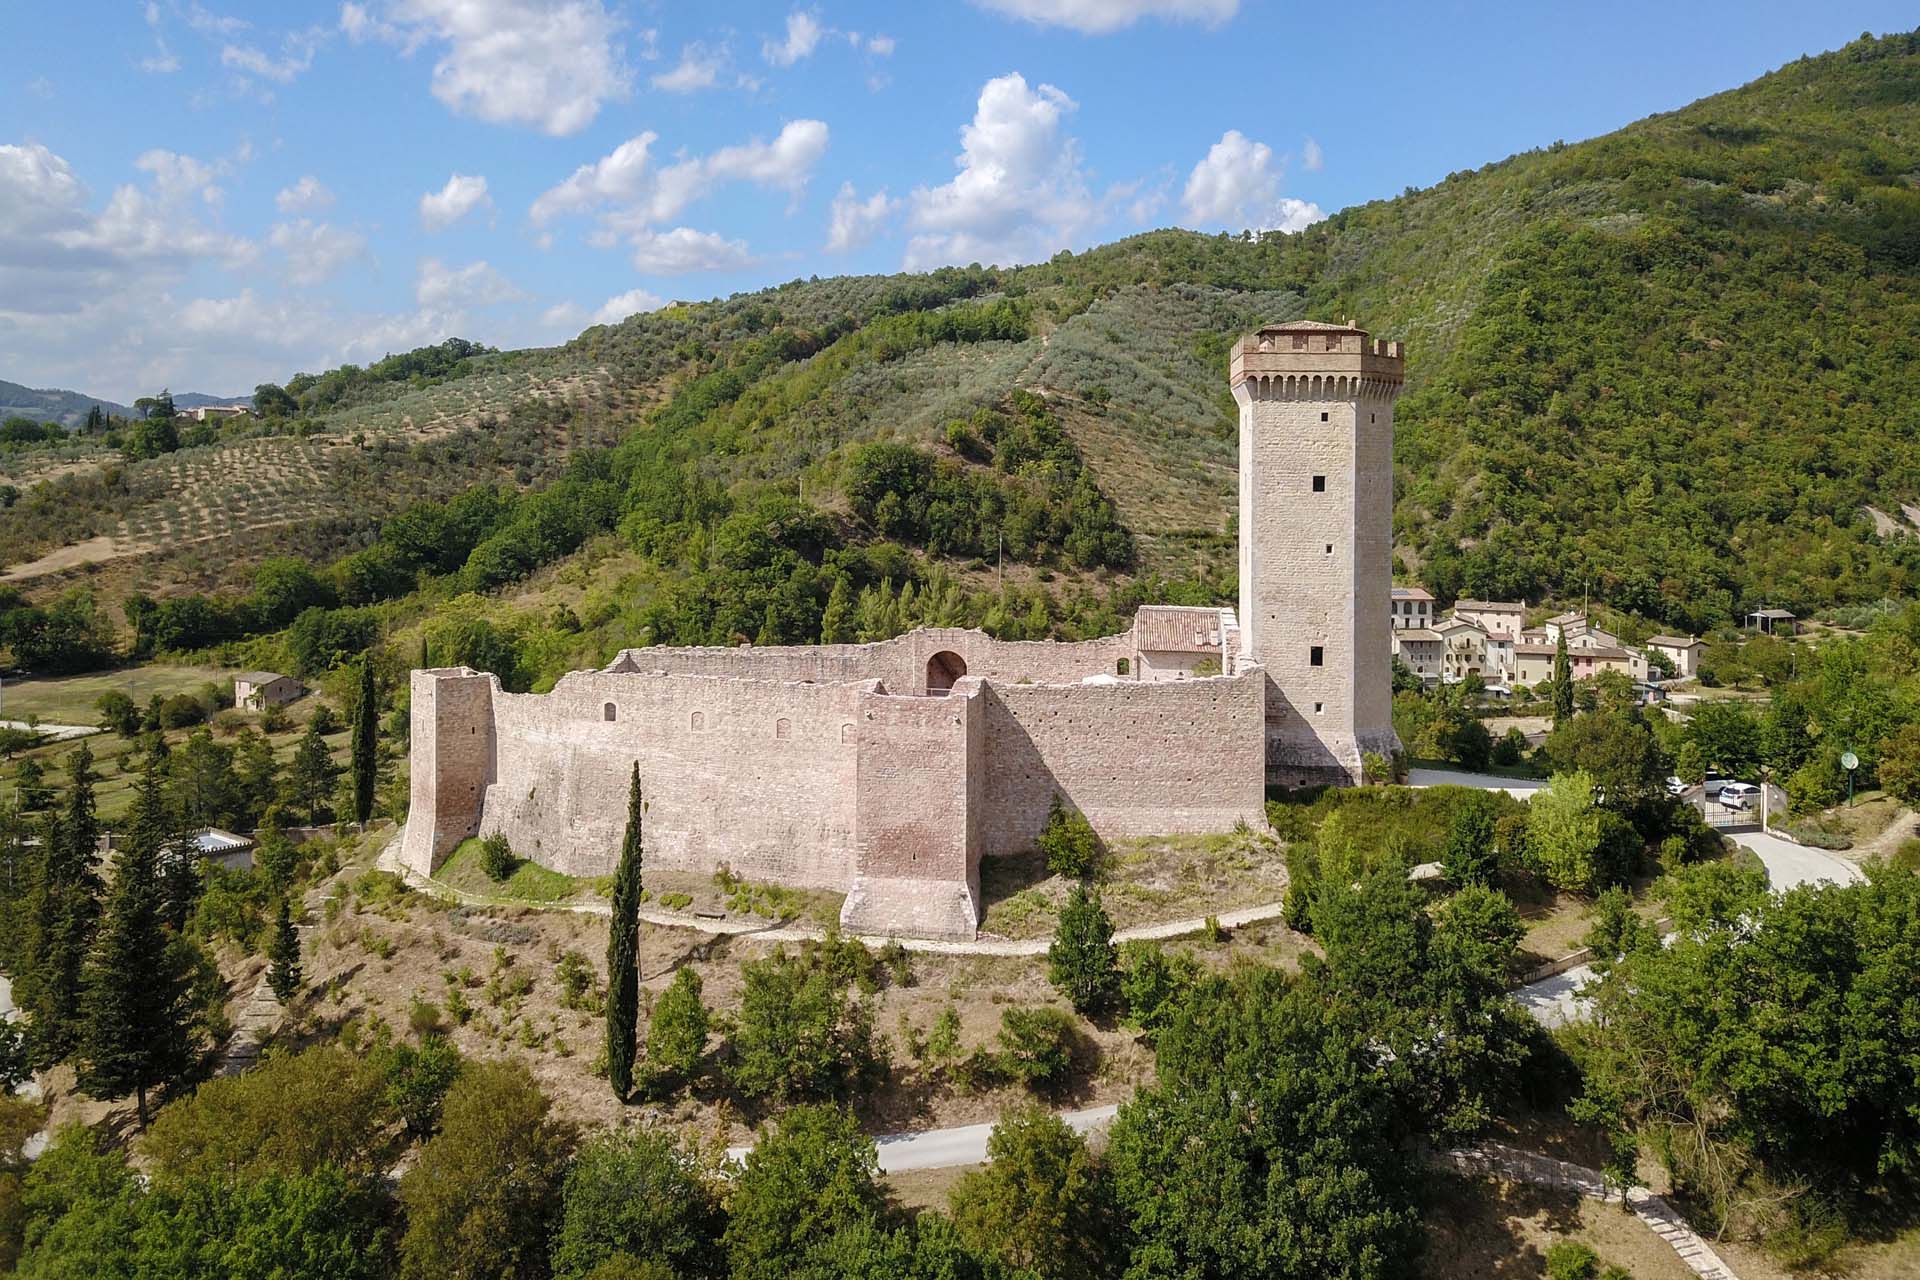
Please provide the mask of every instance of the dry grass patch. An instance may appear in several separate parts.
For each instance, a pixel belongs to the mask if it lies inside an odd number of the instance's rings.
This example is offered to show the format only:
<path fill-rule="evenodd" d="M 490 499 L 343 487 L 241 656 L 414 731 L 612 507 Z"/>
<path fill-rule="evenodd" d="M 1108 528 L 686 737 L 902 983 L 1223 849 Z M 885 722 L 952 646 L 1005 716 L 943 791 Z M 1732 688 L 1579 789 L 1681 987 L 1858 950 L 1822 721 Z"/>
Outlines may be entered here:
<path fill-rule="evenodd" d="M 1545 1276 L 1545 1251 L 1559 1240 L 1579 1240 L 1592 1247 L 1604 1262 L 1624 1267 L 1638 1280 L 1691 1280 L 1692 1274 L 1671 1248 L 1620 1204 L 1585 1199 L 1572 1192 L 1435 1171 L 1428 1183 L 1431 1198 L 1426 1217 L 1427 1243 L 1419 1274 L 1432 1280 L 1496 1280 Z"/>

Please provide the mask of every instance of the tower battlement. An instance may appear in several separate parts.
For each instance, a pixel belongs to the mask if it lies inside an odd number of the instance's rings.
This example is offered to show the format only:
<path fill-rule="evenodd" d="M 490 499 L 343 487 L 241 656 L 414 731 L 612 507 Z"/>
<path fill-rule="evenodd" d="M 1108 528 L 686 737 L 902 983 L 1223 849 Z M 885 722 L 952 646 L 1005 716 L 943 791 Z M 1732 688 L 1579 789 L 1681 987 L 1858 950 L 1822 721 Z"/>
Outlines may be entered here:
<path fill-rule="evenodd" d="M 1372 339 L 1363 328 L 1312 321 L 1297 321 L 1267 326 L 1243 338 L 1230 355 L 1230 384 L 1237 389 L 1243 382 L 1308 377 L 1354 378 L 1398 386 L 1404 379 L 1403 343 Z"/>

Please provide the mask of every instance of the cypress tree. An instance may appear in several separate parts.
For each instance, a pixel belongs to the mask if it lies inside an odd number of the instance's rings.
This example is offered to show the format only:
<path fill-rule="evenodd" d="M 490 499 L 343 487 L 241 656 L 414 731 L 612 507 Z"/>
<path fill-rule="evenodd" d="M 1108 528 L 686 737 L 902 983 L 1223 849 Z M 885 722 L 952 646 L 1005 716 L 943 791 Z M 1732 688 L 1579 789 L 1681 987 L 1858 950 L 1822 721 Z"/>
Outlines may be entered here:
<path fill-rule="evenodd" d="M 50 815 L 43 833 L 41 856 L 29 912 L 31 933 L 20 984 L 19 1004 L 31 1015 L 34 1050 L 39 1066 L 51 1066 L 73 1053 L 81 1031 L 82 974 L 100 916 L 102 883 L 94 864 L 98 832 L 93 791 L 92 754 L 84 744 L 68 758 L 69 786 L 66 802 L 56 814 Z"/>
<path fill-rule="evenodd" d="M 356 823 L 365 824 L 373 814 L 377 784 L 377 701 L 372 659 L 369 655 L 362 660 L 359 693 L 353 724 L 351 756 L 354 815 Z"/>
<path fill-rule="evenodd" d="M 624 1100 L 631 1091 L 637 1040 L 639 908 L 642 890 L 643 800 L 637 761 L 631 775 L 628 822 L 611 898 L 611 919 L 608 949 L 608 990 L 606 1000 L 606 1052 L 609 1081 L 617 1097 Z"/>
<path fill-rule="evenodd" d="M 112 1098 L 134 1093 L 141 1125 L 146 1125 L 148 1090 L 179 1078 L 193 1062 L 195 1045 L 189 1001 L 193 966 L 190 945 L 167 929 L 159 871 L 160 857 L 168 841 L 157 784 L 150 771 L 138 798 L 128 843 L 115 855 L 113 881 L 105 916 L 84 971 L 78 1078 L 82 1088 L 93 1097 Z"/>
<path fill-rule="evenodd" d="M 277 999 L 285 1004 L 301 986 L 300 947 L 297 932 L 293 923 L 289 897 L 283 894 L 279 903 L 274 937 L 270 945 L 268 955 L 269 964 L 268 981 Z"/>
<path fill-rule="evenodd" d="M 1574 696 L 1564 628 L 1558 631 L 1553 671 L 1553 721 L 1555 728 L 1571 719 L 1574 713 Z"/>

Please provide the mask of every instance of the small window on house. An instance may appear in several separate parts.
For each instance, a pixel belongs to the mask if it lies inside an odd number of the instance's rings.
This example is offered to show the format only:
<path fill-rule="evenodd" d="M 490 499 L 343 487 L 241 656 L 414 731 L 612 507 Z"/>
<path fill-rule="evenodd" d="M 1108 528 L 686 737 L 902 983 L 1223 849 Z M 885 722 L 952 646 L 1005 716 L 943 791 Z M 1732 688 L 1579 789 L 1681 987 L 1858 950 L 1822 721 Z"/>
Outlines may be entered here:
<path fill-rule="evenodd" d="M 1323 665 L 1324 651 L 1322 646 L 1311 646 L 1309 653 L 1309 661 L 1311 666 L 1319 667 Z"/>
<path fill-rule="evenodd" d="M 787 718 L 778 718 L 775 724 L 775 733 L 776 739 L 785 740 L 791 738 L 791 723 Z"/>
<path fill-rule="evenodd" d="M 1335 351 L 1340 349 L 1340 340 L 1339 335 L 1329 334 L 1325 340 L 1325 350 L 1330 351 Z"/>
<path fill-rule="evenodd" d="M 1292 347 L 1296 350 L 1305 350 L 1308 345 L 1308 337 L 1304 334 L 1296 334 L 1292 336 Z"/>
<path fill-rule="evenodd" d="M 1313 492 L 1324 492 L 1326 488 L 1326 477 L 1323 475 L 1314 475 L 1311 479 L 1311 488 Z"/>
<path fill-rule="evenodd" d="M 1329 412 L 1322 412 L 1319 419 L 1324 423 L 1329 421 Z"/>
<path fill-rule="evenodd" d="M 603 720 L 607 722 L 613 722 L 617 720 L 617 709 L 615 703 L 609 702 L 604 704 L 603 709 Z"/>

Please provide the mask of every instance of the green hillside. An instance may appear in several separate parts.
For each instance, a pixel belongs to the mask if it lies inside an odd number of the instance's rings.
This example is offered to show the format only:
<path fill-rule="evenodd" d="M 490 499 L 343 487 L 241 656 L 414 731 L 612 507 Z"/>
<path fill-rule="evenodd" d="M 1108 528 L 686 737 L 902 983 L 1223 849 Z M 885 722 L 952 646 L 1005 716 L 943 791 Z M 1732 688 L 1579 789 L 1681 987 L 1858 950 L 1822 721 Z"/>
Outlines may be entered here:
<path fill-rule="evenodd" d="M 1144 589 L 1213 597 L 1230 590 L 1234 437 L 1224 353 L 1237 334 L 1265 320 L 1344 316 L 1409 345 L 1409 388 L 1399 410 L 1397 536 L 1403 568 L 1442 595 L 1592 598 L 1674 629 L 1705 630 L 1764 602 L 1809 611 L 1913 592 L 1920 540 L 1900 504 L 1920 501 L 1920 373 L 1910 358 L 1920 325 L 1920 34 L 1857 43 L 1599 139 L 1537 150 L 1337 215 L 1301 234 L 1257 240 L 1162 230 L 1027 268 L 808 281 L 635 317 L 550 350 L 473 356 L 450 377 L 310 380 L 354 389 L 335 403 L 302 402 L 249 432 L 145 461 L 71 459 L 43 485 L 25 455 L 4 464 L 23 497 L 0 518 L 0 555 L 13 565 L 56 553 L 27 591 L 51 595 L 79 573 L 59 549 L 86 543 L 91 559 L 137 558 L 147 591 L 224 586 L 236 608 L 262 554 L 298 552 L 326 568 L 323 598 L 342 605 L 505 586 L 588 546 L 639 558 L 631 616 L 598 639 L 814 638 L 835 596 L 939 573 L 960 617 L 1003 624 L 1032 600 L 984 594 L 1004 555 L 1023 591 L 1046 581 L 1055 631 L 1104 623 Z M 485 517 L 427 556 L 395 546 L 392 516 L 418 498 L 411 522 L 450 519 L 436 504 L 478 484 L 504 485 Z M 251 633 L 265 622 L 237 614 L 201 640 Z M 883 510 L 871 495 L 896 480 L 912 489 Z M 873 441 L 909 445 L 920 455 L 874 453 Z"/>

